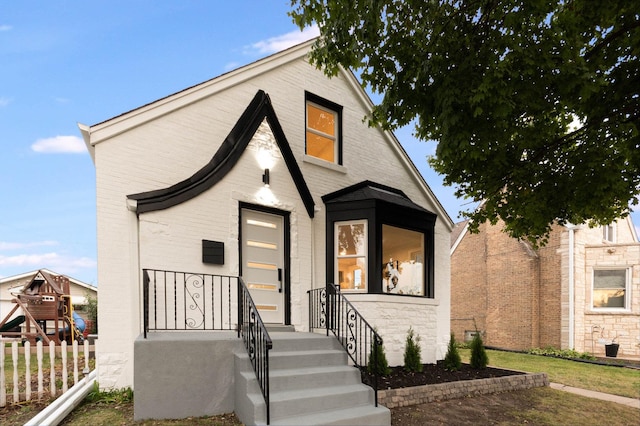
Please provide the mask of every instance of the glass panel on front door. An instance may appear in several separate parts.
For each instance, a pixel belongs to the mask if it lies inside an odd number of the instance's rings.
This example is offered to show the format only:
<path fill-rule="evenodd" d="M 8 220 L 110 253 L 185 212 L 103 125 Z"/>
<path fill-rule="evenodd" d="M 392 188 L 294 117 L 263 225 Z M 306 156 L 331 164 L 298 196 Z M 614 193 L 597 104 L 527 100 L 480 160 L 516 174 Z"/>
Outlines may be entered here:
<path fill-rule="evenodd" d="M 284 296 L 283 285 L 284 251 L 283 216 L 246 209 L 242 209 L 241 213 L 242 221 L 242 275 L 264 323 L 275 323 L 282 324 L 284 320 Z"/>

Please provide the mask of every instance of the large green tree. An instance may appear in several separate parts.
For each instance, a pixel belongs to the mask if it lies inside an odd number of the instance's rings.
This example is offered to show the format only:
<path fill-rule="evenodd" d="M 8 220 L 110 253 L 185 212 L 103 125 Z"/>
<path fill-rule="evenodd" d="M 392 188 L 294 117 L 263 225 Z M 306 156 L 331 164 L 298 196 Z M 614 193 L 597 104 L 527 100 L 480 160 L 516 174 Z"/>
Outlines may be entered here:
<path fill-rule="evenodd" d="M 543 242 L 553 222 L 605 224 L 627 214 L 629 205 L 636 205 L 640 191 L 640 3 L 636 0 L 497 1 L 376 0 L 293 0 L 291 16 L 300 28 L 317 23 L 321 34 L 311 54 L 312 62 L 333 76 L 341 66 L 355 70 L 366 88 L 383 96 L 373 111 L 370 122 L 390 130 L 416 122 L 415 133 L 419 139 L 438 141 L 436 155 L 429 160 L 434 169 L 444 175 L 445 184 L 454 185 L 458 196 L 485 202 L 481 210 L 463 212 L 476 224 L 503 219 L 510 235 Z"/>

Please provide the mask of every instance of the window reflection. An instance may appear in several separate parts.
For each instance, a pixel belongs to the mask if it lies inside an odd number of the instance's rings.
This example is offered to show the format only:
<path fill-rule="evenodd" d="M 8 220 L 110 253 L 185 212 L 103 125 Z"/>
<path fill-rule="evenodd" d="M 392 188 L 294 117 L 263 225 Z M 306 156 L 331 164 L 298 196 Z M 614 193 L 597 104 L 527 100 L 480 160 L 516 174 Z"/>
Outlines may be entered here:
<path fill-rule="evenodd" d="M 382 253 L 384 262 L 382 266 L 383 292 L 395 294 L 424 295 L 424 279 L 425 275 L 424 264 L 424 237 L 423 233 L 383 224 L 382 231 Z"/>
<path fill-rule="evenodd" d="M 367 285 L 366 276 L 367 256 L 366 252 L 367 248 L 366 221 L 336 222 L 336 239 L 337 248 L 336 252 L 337 256 L 337 280 L 342 290 L 367 291 Z"/>

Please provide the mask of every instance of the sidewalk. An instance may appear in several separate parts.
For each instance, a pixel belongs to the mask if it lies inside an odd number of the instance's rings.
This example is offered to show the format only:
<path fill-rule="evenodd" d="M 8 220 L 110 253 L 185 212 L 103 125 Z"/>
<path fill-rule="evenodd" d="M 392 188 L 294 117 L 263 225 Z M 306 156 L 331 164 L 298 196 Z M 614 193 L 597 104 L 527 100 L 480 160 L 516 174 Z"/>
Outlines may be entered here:
<path fill-rule="evenodd" d="M 556 383 L 550 383 L 550 387 L 553 389 L 565 391 L 587 397 L 608 401 L 625 405 L 633 408 L 640 409 L 640 399 L 630 398 L 594 391 L 577 388 Z"/>

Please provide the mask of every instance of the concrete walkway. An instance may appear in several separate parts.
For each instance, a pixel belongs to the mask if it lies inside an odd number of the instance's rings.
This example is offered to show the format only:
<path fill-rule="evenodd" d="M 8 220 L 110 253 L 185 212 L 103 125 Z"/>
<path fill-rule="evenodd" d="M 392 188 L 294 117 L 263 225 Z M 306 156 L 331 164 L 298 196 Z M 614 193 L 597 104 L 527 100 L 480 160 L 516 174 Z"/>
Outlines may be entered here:
<path fill-rule="evenodd" d="M 582 389 L 555 383 L 550 383 L 551 388 L 568 392 L 583 396 L 622 404 L 633 408 L 640 409 L 640 399 L 619 396 L 595 391 Z"/>

